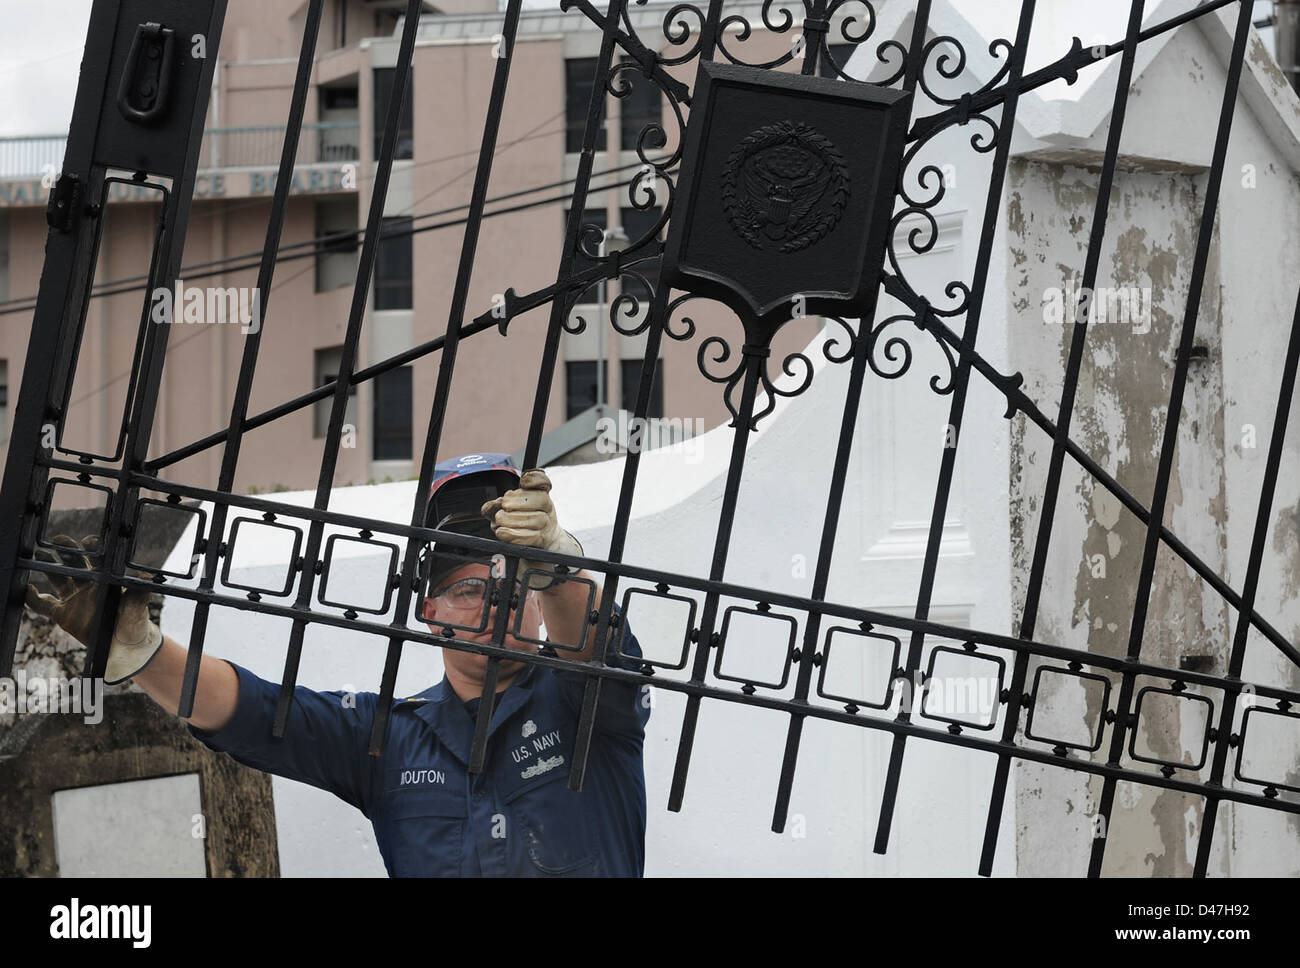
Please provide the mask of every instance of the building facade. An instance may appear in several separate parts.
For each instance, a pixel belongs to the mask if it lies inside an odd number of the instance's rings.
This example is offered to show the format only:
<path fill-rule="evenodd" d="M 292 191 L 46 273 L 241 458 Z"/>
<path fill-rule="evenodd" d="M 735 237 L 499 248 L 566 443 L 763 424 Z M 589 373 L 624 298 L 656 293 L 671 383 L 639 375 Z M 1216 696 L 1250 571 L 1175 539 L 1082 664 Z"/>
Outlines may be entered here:
<path fill-rule="evenodd" d="M 275 277 L 270 291 L 256 294 L 266 321 L 249 411 L 254 416 L 332 380 L 339 367 L 384 117 L 392 94 L 403 2 L 332 0 L 326 4 Z M 233 289 L 251 308 L 307 7 L 298 0 L 230 5 L 211 97 L 175 314 L 150 456 L 166 454 L 227 425 L 248 326 L 187 324 L 181 305 L 192 296 L 219 308 Z M 373 365 L 445 334 L 503 17 L 492 1 L 469 0 L 423 14 L 401 123 L 357 369 Z M 584 16 L 547 9 L 525 12 L 521 21 L 465 320 L 490 310 L 508 287 L 522 295 L 555 282 L 601 34 Z M 113 187 L 103 229 L 94 298 L 89 305 L 63 445 L 98 452 L 111 447 L 127 405 L 132 358 L 147 296 L 143 288 L 159 209 L 158 192 L 124 182 Z M 596 438 L 635 402 L 645 338 L 620 336 L 608 322 L 608 307 L 623 290 L 645 292 L 637 280 L 585 293 L 574 313 L 589 323 L 582 334 L 565 333 L 551 391 L 541 461 L 598 459 L 610 453 Z M 58 135 L 0 140 L 0 434 L 8 435 L 43 258 L 46 198 L 61 165 L 64 138 Z M 546 305 L 513 319 L 507 339 L 492 328 L 462 343 L 439 454 L 522 450 L 538 381 L 502 376 L 538 370 L 550 312 Z M 416 476 L 431 410 L 439 356 L 435 350 L 353 389 L 336 477 L 339 485 Z M 632 88 L 625 98 L 609 96 L 583 220 L 612 247 L 653 230 L 660 209 L 638 210 L 629 184 L 638 174 L 637 138 L 648 122 L 662 123 L 671 151 L 680 129 L 660 90 L 635 69 L 619 74 Z M 315 484 L 329 411 L 328 399 L 279 418 L 245 436 L 234 487 L 237 491 L 294 489 Z M 649 415 L 667 418 L 665 438 L 704 431 L 729 418 L 716 390 L 698 371 L 696 339 L 664 342 Z M 705 333 L 739 336 L 739 322 L 720 305 L 696 301 L 673 316 L 677 331 L 685 314 Z M 183 481 L 213 482 L 222 461 L 218 443 L 167 469 Z M 651 3 L 630 12 L 644 43 L 664 49 L 666 4 Z M 776 361 L 803 346 L 820 324 L 810 319 L 786 326 L 772 347 Z M 757 32 L 743 46 L 749 60 L 769 59 L 790 46 L 790 36 Z M 757 4 L 749 19 L 761 27 Z"/>

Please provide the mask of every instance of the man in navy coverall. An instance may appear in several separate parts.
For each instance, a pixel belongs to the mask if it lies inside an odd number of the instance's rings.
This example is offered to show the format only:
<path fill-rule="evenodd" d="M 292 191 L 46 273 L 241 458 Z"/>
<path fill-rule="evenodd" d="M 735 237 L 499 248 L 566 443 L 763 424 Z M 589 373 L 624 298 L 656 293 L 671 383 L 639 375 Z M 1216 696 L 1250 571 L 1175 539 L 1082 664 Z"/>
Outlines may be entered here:
<path fill-rule="evenodd" d="M 328 790 L 359 809 L 371 820 L 383 859 L 391 876 L 522 875 L 642 875 L 646 805 L 642 752 L 649 691 L 629 683 L 604 681 L 582 793 L 566 788 L 584 689 L 583 676 L 508 660 L 501 662 L 484 772 L 472 776 L 467 769 L 487 657 L 444 647 L 444 679 L 420 694 L 393 701 L 385 755 L 372 758 L 367 749 L 378 694 L 314 691 L 298 685 L 286 736 L 278 741 L 270 736 L 279 687 L 232 663 L 204 654 L 189 730 L 200 742 L 249 766 Z M 520 473 L 508 455 L 486 453 L 438 463 L 429 506 L 442 487 L 474 502 L 476 514 L 430 518 L 431 527 L 491 535 L 515 545 L 581 554 L 579 543 L 559 526 L 547 476 L 540 469 Z M 480 632 L 455 631 L 458 638 L 487 643 L 494 627 L 504 581 L 493 578 L 490 563 L 461 549 L 437 548 L 424 556 L 422 617 L 438 632 L 447 623 L 484 629 Z M 109 683 L 131 679 L 168 711 L 176 714 L 187 652 L 148 620 L 146 593 L 123 594 L 105 678 Z M 506 635 L 508 648 L 535 652 L 543 621 L 549 642 L 584 647 L 556 653 L 586 661 L 596 644 L 587 609 L 590 585 L 553 579 L 553 565 L 523 559 L 517 571 L 533 587 L 514 586 L 521 599 L 520 636 Z M 93 619 L 93 583 L 53 580 L 58 598 L 28 587 L 28 604 L 85 642 Z M 641 648 L 626 623 L 612 638 L 606 661 L 636 669 Z M 73 540 L 58 536 L 65 562 L 89 567 Z M 478 506 L 477 496 L 499 495 Z"/>

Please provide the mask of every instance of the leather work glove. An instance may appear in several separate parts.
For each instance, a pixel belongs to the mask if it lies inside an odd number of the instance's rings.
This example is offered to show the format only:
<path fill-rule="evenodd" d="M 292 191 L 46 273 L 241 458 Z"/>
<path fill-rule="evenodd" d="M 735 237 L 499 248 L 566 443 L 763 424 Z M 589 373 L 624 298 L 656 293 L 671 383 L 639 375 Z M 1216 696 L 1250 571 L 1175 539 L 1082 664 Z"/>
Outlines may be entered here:
<path fill-rule="evenodd" d="M 150 591 L 125 589 L 120 601 L 105 674 L 105 684 L 116 684 L 125 681 L 145 667 L 160 650 L 163 638 L 160 628 L 150 620 L 148 608 Z M 28 607 L 52 620 L 81 643 L 88 646 L 94 621 L 95 582 L 50 574 L 49 579 L 58 596 L 40 593 L 33 584 L 27 584 L 25 601 Z M 68 548 L 57 552 L 62 564 L 89 570 L 93 567 L 85 552 L 94 552 L 98 546 L 98 537 L 85 537 L 80 544 L 65 534 L 53 538 L 53 543 Z M 38 549 L 38 555 L 53 562 L 56 556 L 45 549 Z"/>
<path fill-rule="evenodd" d="M 555 508 L 549 493 L 552 486 L 547 474 L 542 469 L 529 469 L 522 474 L 519 487 L 483 505 L 480 512 L 489 522 L 497 539 L 516 545 L 575 555 L 583 555 L 582 546 L 571 534 L 560 528 Z M 533 574 L 529 580 L 529 587 L 537 589 L 549 588 L 555 581 L 545 575 Z M 521 566 L 554 574 L 555 564 L 524 559 Z"/>

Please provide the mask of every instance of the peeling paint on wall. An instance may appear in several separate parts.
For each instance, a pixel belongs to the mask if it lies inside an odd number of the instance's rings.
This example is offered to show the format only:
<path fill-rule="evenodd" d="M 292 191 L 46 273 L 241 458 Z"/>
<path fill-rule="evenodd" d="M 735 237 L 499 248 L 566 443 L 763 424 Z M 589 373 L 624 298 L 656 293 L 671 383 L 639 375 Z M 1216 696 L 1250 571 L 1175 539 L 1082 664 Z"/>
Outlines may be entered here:
<path fill-rule="evenodd" d="M 1144 324 L 1094 317 L 1084 355 L 1072 424 L 1073 439 L 1145 505 L 1152 499 L 1203 200 L 1203 176 L 1183 172 L 1117 171 L 1096 288 L 1150 291 Z M 1009 172 L 1008 243 L 1013 252 L 1042 254 L 1041 260 L 1017 258 L 1011 268 L 1010 326 L 1025 337 L 1013 340 L 1027 392 L 1054 416 L 1069 352 L 1071 326 L 1045 322 L 1038 306 L 1050 287 L 1079 287 L 1097 189 L 1097 172 L 1035 159 L 1016 159 Z M 1147 528 L 1113 496 L 1067 460 L 1036 637 L 1118 657 L 1127 653 Z M 1208 351 L 1190 365 L 1165 518 L 1197 522 L 1188 539 L 1193 550 L 1219 571 L 1224 567 L 1226 510 L 1222 469 L 1224 448 L 1217 238 L 1213 244 L 1196 325 L 1196 342 Z M 1186 826 L 1199 822 L 1201 800 L 1172 791 L 1121 784 L 1128 790 L 1107 822 L 1107 874 L 1183 877 L 1192 873 Z M 1219 597 L 1168 551 L 1160 549 L 1142 643 L 1142 658 L 1175 669 L 1183 656 L 1213 653 L 1216 671 L 1226 672 L 1227 611 Z M 1202 703 L 1154 696 L 1143 706 L 1135 746 L 1142 755 L 1185 764 L 1197 761 L 1204 732 Z M 1029 571 L 1051 441 L 1017 422 L 1025 457 L 1012 467 L 1013 539 L 1018 570 Z M 1067 813 L 1073 815 L 1078 779 L 1061 770 L 1034 769 L 1034 783 L 1040 794 L 1023 825 L 1056 828 Z M 1068 690 L 1080 694 L 1080 715 L 1089 725 L 1100 722 L 1100 693 L 1065 681 L 1043 699 L 1059 706 Z M 1028 876 L 1061 873 L 1059 853 L 1020 849 L 1017 869 Z M 1082 815 L 1090 815 L 1102 783 L 1092 777 Z M 1024 604 L 1024 578 L 1016 587 L 1016 602 Z M 1111 733 L 1095 758 L 1106 760 Z"/>

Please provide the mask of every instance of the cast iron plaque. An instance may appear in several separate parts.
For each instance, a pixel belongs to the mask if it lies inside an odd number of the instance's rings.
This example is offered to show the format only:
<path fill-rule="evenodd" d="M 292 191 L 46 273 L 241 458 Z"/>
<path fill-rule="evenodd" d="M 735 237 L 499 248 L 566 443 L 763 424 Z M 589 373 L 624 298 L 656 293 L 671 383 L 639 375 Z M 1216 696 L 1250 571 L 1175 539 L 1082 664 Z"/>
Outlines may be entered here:
<path fill-rule="evenodd" d="M 665 247 L 663 278 L 674 288 L 710 296 L 727 304 L 743 319 L 749 344 L 764 347 L 778 328 L 798 311 L 857 316 L 871 303 L 878 284 L 907 124 L 909 93 L 866 84 L 704 61 L 698 71 L 686 137 L 679 187 Z"/>

